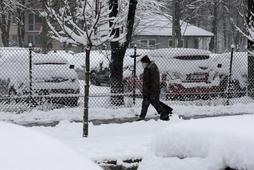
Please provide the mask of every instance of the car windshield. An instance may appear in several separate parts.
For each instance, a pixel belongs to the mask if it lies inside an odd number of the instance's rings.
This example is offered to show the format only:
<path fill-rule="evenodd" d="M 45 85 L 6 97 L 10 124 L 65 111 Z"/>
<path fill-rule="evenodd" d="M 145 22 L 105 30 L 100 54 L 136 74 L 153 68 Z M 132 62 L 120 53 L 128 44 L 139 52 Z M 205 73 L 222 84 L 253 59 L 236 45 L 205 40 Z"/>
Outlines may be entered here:
<path fill-rule="evenodd" d="M 36 63 L 33 65 L 66 65 L 66 63 Z"/>

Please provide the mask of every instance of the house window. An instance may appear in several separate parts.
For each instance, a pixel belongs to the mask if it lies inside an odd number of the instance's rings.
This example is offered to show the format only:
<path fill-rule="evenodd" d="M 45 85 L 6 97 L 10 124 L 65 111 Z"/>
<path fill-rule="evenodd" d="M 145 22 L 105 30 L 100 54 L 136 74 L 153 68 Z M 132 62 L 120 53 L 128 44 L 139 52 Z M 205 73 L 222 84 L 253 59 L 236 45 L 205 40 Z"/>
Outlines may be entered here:
<path fill-rule="evenodd" d="M 32 13 L 28 15 L 28 29 L 29 31 L 40 30 L 42 25 L 42 18 L 39 16 Z"/>
<path fill-rule="evenodd" d="M 150 40 L 140 40 L 141 49 L 142 48 L 155 48 L 156 46 L 156 40 L 152 39 L 148 39 Z"/>
<path fill-rule="evenodd" d="M 169 47 L 173 47 L 173 43 L 172 39 L 169 39 L 169 44 L 168 45 Z M 184 41 L 185 40 L 181 39 L 182 46 L 180 47 L 184 47 Z M 176 44 L 175 44 L 177 48 L 178 42 L 176 39 Z"/>
<path fill-rule="evenodd" d="M 28 26 L 29 28 L 27 29 L 31 31 L 34 30 L 34 14 L 29 14 L 28 17 Z"/>
<path fill-rule="evenodd" d="M 156 41 L 154 40 L 149 40 L 148 43 L 150 44 L 148 44 L 150 48 L 155 48 L 156 44 Z"/>
<path fill-rule="evenodd" d="M 140 42 L 141 48 L 147 48 L 148 40 L 141 40 Z"/>
<path fill-rule="evenodd" d="M 16 15 L 12 15 L 11 17 L 11 21 L 12 23 L 16 23 Z"/>

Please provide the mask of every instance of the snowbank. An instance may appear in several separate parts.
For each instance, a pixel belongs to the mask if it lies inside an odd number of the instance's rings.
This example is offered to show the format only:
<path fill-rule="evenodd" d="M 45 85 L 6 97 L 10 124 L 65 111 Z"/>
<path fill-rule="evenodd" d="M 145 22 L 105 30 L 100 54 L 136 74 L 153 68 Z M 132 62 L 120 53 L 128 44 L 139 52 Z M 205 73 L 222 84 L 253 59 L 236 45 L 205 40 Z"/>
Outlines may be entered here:
<path fill-rule="evenodd" d="M 36 131 L 30 129 L 9 124 L 0 122 L 0 134 L 1 138 L 0 143 L 0 161 L 1 159 L 0 169 L 5 170 L 72 170 L 100 170 L 100 168 L 93 163 L 77 153 L 76 153 L 63 144 L 52 138 Z"/>
<path fill-rule="evenodd" d="M 254 129 L 254 116 L 237 116 L 233 117 L 214 118 L 195 120 L 180 122 L 179 123 L 170 125 L 166 130 L 155 138 L 152 143 L 148 152 L 145 156 L 138 170 L 186 170 L 190 168 L 197 170 L 221 170 L 227 167 L 238 169 L 243 169 L 250 170 L 254 169 L 254 135 L 251 133 Z"/>

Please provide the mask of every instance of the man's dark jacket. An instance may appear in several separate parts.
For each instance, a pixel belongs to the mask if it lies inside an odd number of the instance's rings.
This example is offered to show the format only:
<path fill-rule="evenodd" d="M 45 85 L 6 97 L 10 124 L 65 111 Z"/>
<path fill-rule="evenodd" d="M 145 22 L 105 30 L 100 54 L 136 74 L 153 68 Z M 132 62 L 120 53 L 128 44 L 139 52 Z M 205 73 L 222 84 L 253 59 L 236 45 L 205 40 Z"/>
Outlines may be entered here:
<path fill-rule="evenodd" d="M 143 78 L 143 94 L 144 98 L 157 99 L 155 98 L 159 99 L 160 91 L 160 75 L 159 70 L 157 66 L 154 62 L 152 62 L 148 64 L 148 66 L 144 69 Z"/>

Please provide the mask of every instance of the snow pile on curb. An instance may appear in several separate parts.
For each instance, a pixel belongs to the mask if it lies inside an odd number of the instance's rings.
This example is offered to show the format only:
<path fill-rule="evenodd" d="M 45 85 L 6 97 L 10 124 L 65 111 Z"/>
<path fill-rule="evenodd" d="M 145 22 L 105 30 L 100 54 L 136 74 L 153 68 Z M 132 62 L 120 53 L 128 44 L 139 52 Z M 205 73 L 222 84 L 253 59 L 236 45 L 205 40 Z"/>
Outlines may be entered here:
<path fill-rule="evenodd" d="M 98 166 L 93 163 L 79 154 L 70 149 L 60 142 L 50 137 L 30 129 L 10 124 L 0 122 L 0 132 L 1 136 L 0 145 L 0 158 L 1 162 L 0 167 L 1 170 L 72 170 L 102 170 Z"/>
<path fill-rule="evenodd" d="M 227 167 L 237 169 L 254 170 L 254 135 L 249 132 L 254 132 L 254 116 L 236 116 L 234 117 L 214 118 L 198 120 L 185 121 L 170 125 L 167 130 L 155 138 L 148 152 L 144 158 L 138 170 L 186 170 L 190 168 L 197 170 L 221 170 Z"/>

